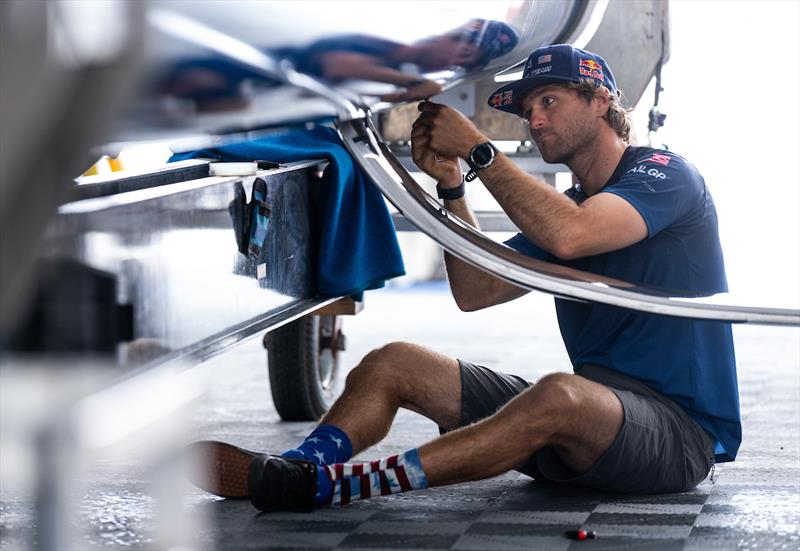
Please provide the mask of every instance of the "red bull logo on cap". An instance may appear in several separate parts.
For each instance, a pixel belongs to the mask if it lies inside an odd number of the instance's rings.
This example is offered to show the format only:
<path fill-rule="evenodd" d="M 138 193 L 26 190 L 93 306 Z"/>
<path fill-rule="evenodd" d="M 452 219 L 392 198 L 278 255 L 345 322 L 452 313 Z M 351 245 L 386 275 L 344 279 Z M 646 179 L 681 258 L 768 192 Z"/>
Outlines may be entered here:
<path fill-rule="evenodd" d="M 582 76 L 592 78 L 604 82 L 605 78 L 603 72 L 603 65 L 592 59 L 579 59 L 579 74 Z"/>
<path fill-rule="evenodd" d="M 590 59 L 580 59 L 579 66 L 588 68 L 590 70 L 595 70 L 602 71 L 602 65 L 594 60 Z"/>

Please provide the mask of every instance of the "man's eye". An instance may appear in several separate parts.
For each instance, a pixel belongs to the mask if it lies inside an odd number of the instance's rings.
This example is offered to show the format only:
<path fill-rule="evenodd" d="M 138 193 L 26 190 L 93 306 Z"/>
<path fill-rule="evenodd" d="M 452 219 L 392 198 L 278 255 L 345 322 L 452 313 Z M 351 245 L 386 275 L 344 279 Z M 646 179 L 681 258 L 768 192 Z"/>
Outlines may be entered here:
<path fill-rule="evenodd" d="M 554 102 L 554 98 L 549 96 L 546 96 L 542 98 L 542 103 L 544 106 L 548 106 Z"/>

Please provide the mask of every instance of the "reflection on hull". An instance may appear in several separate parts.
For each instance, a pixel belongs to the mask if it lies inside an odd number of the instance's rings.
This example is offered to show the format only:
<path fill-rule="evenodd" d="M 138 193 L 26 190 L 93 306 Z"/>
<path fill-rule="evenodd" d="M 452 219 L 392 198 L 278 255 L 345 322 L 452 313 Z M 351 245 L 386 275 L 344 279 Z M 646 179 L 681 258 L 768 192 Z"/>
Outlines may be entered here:
<path fill-rule="evenodd" d="M 531 2 L 499 1 L 479 3 L 383 1 L 378 9 L 366 9 L 363 2 L 303 2 L 301 11 L 295 2 L 177 1 L 152 1 L 148 10 L 148 48 L 140 93 L 118 125 L 113 141 L 164 138 L 203 133 L 224 133 L 234 129 L 250 129 L 342 115 L 345 102 L 378 111 L 397 103 L 430 97 L 460 84 L 482 80 L 523 61 L 529 52 L 542 44 L 575 40 L 605 12 L 606 2 Z"/>
<path fill-rule="evenodd" d="M 76 262 L 95 273 L 105 274 L 116 283 L 116 295 L 105 300 L 111 310 L 123 304 L 130 326 L 116 335 L 125 342 L 122 351 L 130 363 L 140 363 L 163 355 L 181 353 L 212 337 L 235 332 L 231 328 L 252 325 L 262 330 L 271 325 L 258 321 L 277 316 L 273 323 L 290 321 L 280 314 L 301 303 L 307 311 L 316 293 L 314 242 L 310 220 L 310 194 L 316 181 L 319 161 L 295 163 L 288 168 L 260 171 L 259 178 L 266 184 L 269 218 L 258 248 L 247 248 L 249 228 L 242 228 L 242 218 L 256 178 L 230 178 L 210 177 L 76 201 L 63 206 L 47 233 L 45 258 Z M 55 350 L 80 346 L 81 340 L 63 338 L 57 341 L 42 335 L 40 348 Z M 57 294 L 42 304 L 52 313 L 69 308 L 69 295 Z M 78 334 L 96 329 L 80 324 L 96 324 L 97 316 L 74 316 L 72 331 Z M 96 285 L 83 283 L 89 289 L 84 295 L 88 304 L 98 304 Z M 86 345 L 87 350 L 114 350 L 116 342 L 104 342 L 99 346 Z M 116 315 L 96 306 L 106 319 Z M 251 329 L 237 339 L 256 331 Z"/>

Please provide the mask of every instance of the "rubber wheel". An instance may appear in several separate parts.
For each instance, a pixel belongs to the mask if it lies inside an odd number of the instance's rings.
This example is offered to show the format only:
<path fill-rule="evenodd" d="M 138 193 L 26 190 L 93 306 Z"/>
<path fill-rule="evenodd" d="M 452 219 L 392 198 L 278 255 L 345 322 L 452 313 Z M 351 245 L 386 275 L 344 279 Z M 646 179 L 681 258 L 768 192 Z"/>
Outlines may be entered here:
<path fill-rule="evenodd" d="M 277 411 L 284 421 L 306 421 L 319 419 L 327 410 L 333 402 L 339 363 L 339 352 L 344 349 L 344 336 L 341 332 L 341 316 L 318 316 L 308 315 L 266 334 L 263 342 L 268 354 L 268 367 L 272 398 Z"/>

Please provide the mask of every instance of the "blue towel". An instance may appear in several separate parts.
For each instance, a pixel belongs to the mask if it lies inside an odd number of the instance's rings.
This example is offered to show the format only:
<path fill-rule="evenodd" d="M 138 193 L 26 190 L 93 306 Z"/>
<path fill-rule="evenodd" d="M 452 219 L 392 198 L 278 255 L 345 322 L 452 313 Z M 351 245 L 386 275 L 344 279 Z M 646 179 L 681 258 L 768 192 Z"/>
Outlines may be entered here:
<path fill-rule="evenodd" d="M 361 170 L 356 167 L 335 130 L 328 127 L 318 126 L 309 131 L 294 131 L 268 136 L 250 141 L 173 155 L 170 162 L 194 158 L 208 158 L 230 161 L 268 160 L 283 163 L 312 159 L 327 159 L 329 164 L 324 173 L 318 216 L 321 222 L 321 231 L 318 261 L 317 292 L 320 297 L 353 296 L 359 297 L 364 290 L 382 287 L 387 279 L 404 275 L 404 266 L 393 223 L 381 193 Z"/>

